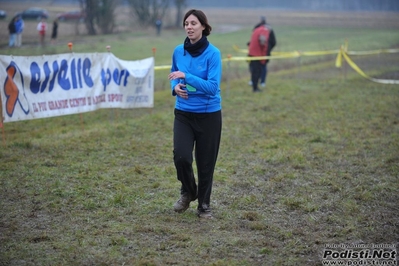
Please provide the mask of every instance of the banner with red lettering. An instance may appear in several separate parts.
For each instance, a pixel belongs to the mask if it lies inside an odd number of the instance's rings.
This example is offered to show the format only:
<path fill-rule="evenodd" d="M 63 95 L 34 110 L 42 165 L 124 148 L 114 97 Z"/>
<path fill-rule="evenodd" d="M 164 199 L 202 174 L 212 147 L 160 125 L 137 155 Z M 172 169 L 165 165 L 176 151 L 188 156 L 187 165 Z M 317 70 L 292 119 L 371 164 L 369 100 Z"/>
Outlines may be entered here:
<path fill-rule="evenodd" d="M 119 59 L 111 53 L 69 53 L 65 54 L 34 56 L 10 56 L 0 55 L 0 85 L 1 111 L 3 118 L 3 122 L 10 122 L 66 115 L 93 111 L 102 108 L 153 108 L 154 84 L 154 58 L 150 58 L 134 61 L 127 61 Z"/>

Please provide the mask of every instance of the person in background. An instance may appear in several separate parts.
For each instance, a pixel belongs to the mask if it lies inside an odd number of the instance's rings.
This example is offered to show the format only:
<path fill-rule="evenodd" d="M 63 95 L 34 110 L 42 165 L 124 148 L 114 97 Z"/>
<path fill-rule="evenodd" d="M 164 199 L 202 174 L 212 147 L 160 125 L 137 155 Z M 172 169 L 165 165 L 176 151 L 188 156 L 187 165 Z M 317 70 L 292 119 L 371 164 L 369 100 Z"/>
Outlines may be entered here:
<path fill-rule="evenodd" d="M 210 200 L 212 189 L 214 171 L 220 146 L 222 123 L 220 86 L 222 73 L 222 63 L 220 50 L 210 43 L 207 38 L 210 34 L 212 29 L 205 14 L 201 10 L 191 9 L 184 15 L 183 24 L 187 36 L 182 44 L 175 47 L 173 54 L 171 71 L 168 77 L 171 84 L 172 95 L 176 97 L 175 101 L 173 135 L 173 157 L 178 179 L 181 183 L 180 192 L 180 198 L 174 205 L 174 211 L 181 213 L 187 210 L 191 202 L 198 198 L 197 214 L 199 218 L 212 218 Z M 192 166 L 194 149 L 198 178 L 198 187 L 196 182 Z"/>
<path fill-rule="evenodd" d="M 22 43 L 22 33 L 24 29 L 24 22 L 21 16 L 19 14 L 15 23 L 16 31 L 16 39 L 15 46 L 20 47 L 21 47 Z"/>
<path fill-rule="evenodd" d="M 160 36 L 162 27 L 162 22 L 161 18 L 158 18 L 155 23 L 157 31 L 157 35 Z"/>
<path fill-rule="evenodd" d="M 9 22 L 8 26 L 9 34 L 9 47 L 13 47 L 15 46 L 16 38 L 16 26 L 15 26 L 17 19 L 17 17 L 15 17 Z"/>
<path fill-rule="evenodd" d="M 58 32 L 58 18 L 55 18 L 53 22 L 52 30 L 51 39 L 51 43 L 54 44 L 57 38 Z"/>
<path fill-rule="evenodd" d="M 275 46 L 277 44 L 275 35 L 274 31 L 271 26 L 266 23 L 266 17 L 262 16 L 261 15 L 260 21 L 259 23 L 255 25 L 254 30 L 261 26 L 267 27 L 268 28 L 270 32 L 268 40 L 267 51 L 266 56 L 270 56 L 272 50 Z M 260 79 L 260 83 L 261 87 L 265 87 L 266 86 L 267 66 L 269 59 L 267 59 L 265 64 L 262 64 L 261 74 Z M 252 78 L 249 82 L 249 85 L 253 86 L 252 82 Z M 248 42 L 248 47 L 250 43 L 251 42 Z M 250 68 L 250 73 L 252 72 Z"/>
<path fill-rule="evenodd" d="M 45 37 L 47 29 L 47 23 L 45 18 L 42 18 L 40 22 L 39 22 L 37 26 L 37 30 L 39 34 L 39 44 L 42 46 L 44 46 L 45 42 Z"/>

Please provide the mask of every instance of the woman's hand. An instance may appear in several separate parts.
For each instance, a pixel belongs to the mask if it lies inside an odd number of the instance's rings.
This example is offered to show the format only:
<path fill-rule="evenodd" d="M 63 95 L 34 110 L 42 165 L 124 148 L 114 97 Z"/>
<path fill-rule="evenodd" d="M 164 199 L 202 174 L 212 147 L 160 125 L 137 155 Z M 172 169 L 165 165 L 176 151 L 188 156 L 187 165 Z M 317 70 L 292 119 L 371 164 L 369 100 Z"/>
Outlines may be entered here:
<path fill-rule="evenodd" d="M 180 83 L 178 84 L 174 87 L 174 90 L 176 94 L 177 95 L 185 99 L 188 99 L 188 93 L 186 88 L 184 87 L 187 85 L 181 84 Z"/>
<path fill-rule="evenodd" d="M 188 99 L 188 93 L 185 87 L 187 86 L 183 84 L 178 83 L 174 88 L 175 94 L 185 99 Z M 169 80 L 180 79 L 185 79 L 185 73 L 184 73 L 180 71 L 174 71 L 169 74 L 168 77 Z"/>
<path fill-rule="evenodd" d="M 180 71 L 173 71 L 175 72 L 171 72 L 168 76 L 169 80 L 180 79 L 185 79 L 185 73 L 184 73 Z"/>

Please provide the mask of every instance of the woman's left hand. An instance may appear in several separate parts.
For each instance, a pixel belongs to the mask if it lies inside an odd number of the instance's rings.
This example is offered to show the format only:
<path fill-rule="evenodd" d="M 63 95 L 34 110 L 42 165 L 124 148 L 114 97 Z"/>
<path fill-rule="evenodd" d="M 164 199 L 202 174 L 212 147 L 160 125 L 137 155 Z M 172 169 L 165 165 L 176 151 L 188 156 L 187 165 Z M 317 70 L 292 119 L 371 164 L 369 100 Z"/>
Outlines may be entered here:
<path fill-rule="evenodd" d="M 180 83 L 175 86 L 174 90 L 176 94 L 177 95 L 183 98 L 184 99 L 188 99 L 188 93 L 185 87 L 187 85 L 181 84 Z"/>

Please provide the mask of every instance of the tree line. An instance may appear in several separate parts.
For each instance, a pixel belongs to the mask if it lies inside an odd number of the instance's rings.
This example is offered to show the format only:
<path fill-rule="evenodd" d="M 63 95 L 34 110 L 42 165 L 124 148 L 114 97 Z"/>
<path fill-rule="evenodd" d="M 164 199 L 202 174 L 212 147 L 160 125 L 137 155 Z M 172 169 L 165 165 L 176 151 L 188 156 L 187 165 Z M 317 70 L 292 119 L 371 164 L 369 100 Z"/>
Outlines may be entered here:
<path fill-rule="evenodd" d="M 200 7 L 220 7 L 243 8 L 260 8 L 283 9 L 295 9 L 318 10 L 352 11 L 399 11 L 399 0 L 332 0 L 328 1 L 324 0 L 217 0 L 219 1 L 211 0 L 188 0 L 187 5 L 194 5 Z"/>
<path fill-rule="evenodd" d="M 357 11 L 399 11 L 399 0 L 336 0 L 332 1 L 318 0 L 217 0 L 219 1 L 211 0 L 113 0 L 78 0 L 82 11 L 86 12 L 86 18 L 85 23 L 89 35 L 95 35 L 99 32 L 103 34 L 108 34 L 112 33 L 115 27 L 115 10 L 117 6 L 122 4 L 128 5 L 132 12 L 135 16 L 139 25 L 144 26 L 154 25 L 155 20 L 163 18 L 170 7 L 175 7 L 177 12 L 176 15 L 175 26 L 180 28 L 184 10 L 187 6 L 206 7 L 253 8 L 253 7 L 260 8 L 295 9 L 320 10 Z"/>
<path fill-rule="evenodd" d="M 99 31 L 103 34 L 108 34 L 112 33 L 115 27 L 115 10 L 118 5 L 123 4 L 127 4 L 132 11 L 137 16 L 137 21 L 140 25 L 145 26 L 153 25 L 157 19 L 161 19 L 165 16 L 167 9 L 173 5 L 177 9 L 176 26 L 180 26 L 183 14 L 182 13 L 187 5 L 187 0 L 108 0 L 79 0 L 80 9 L 86 13 L 85 23 L 89 35 L 96 35 Z"/>

